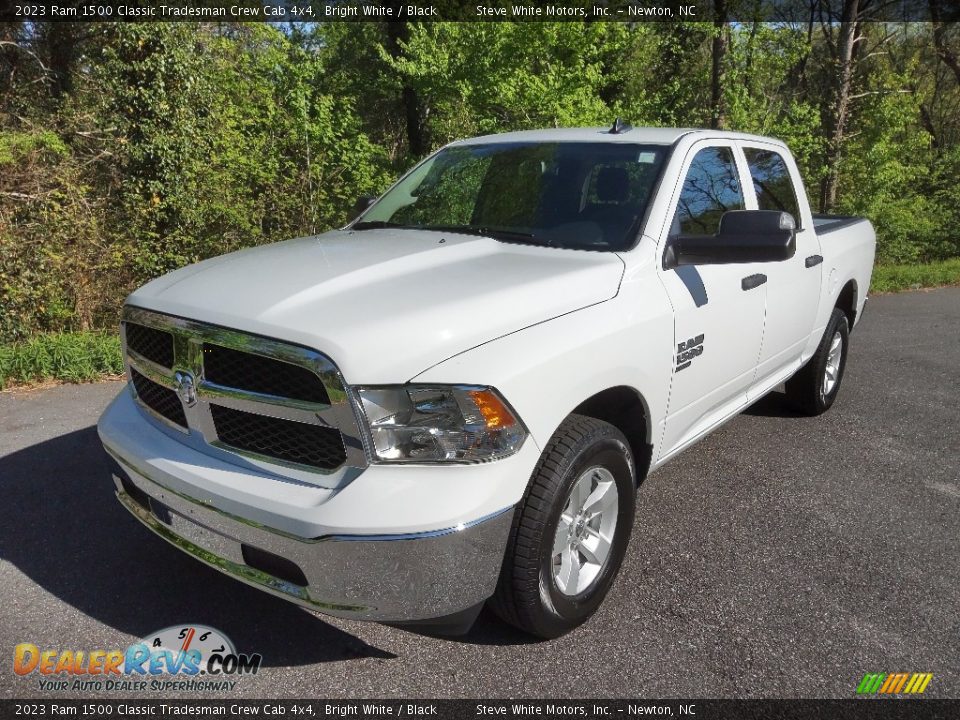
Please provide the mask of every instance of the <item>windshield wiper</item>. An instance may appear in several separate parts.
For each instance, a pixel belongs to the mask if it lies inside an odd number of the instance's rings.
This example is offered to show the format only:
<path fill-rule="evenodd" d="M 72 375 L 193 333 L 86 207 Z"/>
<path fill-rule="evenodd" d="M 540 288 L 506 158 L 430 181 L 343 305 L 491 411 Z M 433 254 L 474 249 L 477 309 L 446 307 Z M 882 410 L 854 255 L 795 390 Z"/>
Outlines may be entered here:
<path fill-rule="evenodd" d="M 394 228 L 419 229 L 419 227 L 386 221 L 376 220 L 378 221 L 365 221 L 354 224 L 350 229 L 355 230 L 365 230 L 371 229 Z"/>
<path fill-rule="evenodd" d="M 537 238 L 533 233 L 502 228 L 497 228 L 485 226 L 469 225 L 423 225 L 419 229 L 434 231 L 442 231 L 473 235 L 492 237 L 496 239 L 503 238 L 514 238 L 527 240 Z"/>
<path fill-rule="evenodd" d="M 514 241 L 548 245 L 550 241 L 528 232 L 503 228 L 475 225 L 409 225 L 377 220 L 379 221 L 365 221 L 357 223 L 350 228 L 354 230 L 361 230 L 391 228 L 397 228 L 438 232 L 449 232 L 487 237 L 505 241 Z"/>

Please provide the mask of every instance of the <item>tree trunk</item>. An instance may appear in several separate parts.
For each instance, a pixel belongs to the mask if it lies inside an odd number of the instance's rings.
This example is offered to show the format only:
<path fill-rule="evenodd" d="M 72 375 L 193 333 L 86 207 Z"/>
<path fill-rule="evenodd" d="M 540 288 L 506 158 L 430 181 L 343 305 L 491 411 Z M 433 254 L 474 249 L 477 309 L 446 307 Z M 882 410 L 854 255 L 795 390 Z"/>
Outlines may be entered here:
<path fill-rule="evenodd" d="M 40 36 L 41 54 L 45 57 L 52 81 L 51 90 L 53 96 L 58 98 L 72 93 L 75 68 L 79 52 L 80 36 L 83 30 L 79 23 L 70 23 L 49 23 L 42 28 Z"/>
<path fill-rule="evenodd" d="M 947 25 L 942 22 L 942 15 L 941 0 L 929 0 L 929 7 L 931 18 L 933 22 L 933 37 L 935 50 L 938 57 L 953 73 L 958 83 L 960 83 L 960 59 L 954 51 L 947 45 L 946 36 Z"/>
<path fill-rule="evenodd" d="M 712 42 L 711 82 L 711 128 L 723 128 L 726 123 L 723 94 L 723 86 L 724 66 L 727 49 L 727 18 L 728 12 L 726 0 L 716 0 L 714 7 L 714 32 Z"/>
<path fill-rule="evenodd" d="M 413 156 L 418 158 L 426 154 L 431 149 L 425 123 L 425 114 L 422 102 L 415 88 L 404 81 L 401 91 L 400 99 L 403 107 L 409 153 Z M 409 26 L 407 22 L 399 21 L 391 21 L 386 23 L 387 39 L 387 48 L 393 58 L 398 58 L 402 52 L 400 42 L 409 39 Z"/>
<path fill-rule="evenodd" d="M 859 16 L 859 0 L 844 0 L 839 32 L 841 37 L 837 47 L 836 67 L 837 74 L 831 113 L 831 130 L 827 150 L 827 174 L 822 183 L 821 187 L 820 212 L 829 212 L 836 204 L 838 177 L 838 169 L 850 108 L 850 99 L 854 65 L 854 58 Z"/>
<path fill-rule="evenodd" d="M 813 38 L 816 16 L 818 0 L 809 0 L 809 11 L 806 34 L 807 40 L 807 47 L 805 52 L 798 62 L 791 76 L 795 78 L 795 86 L 801 93 L 805 93 L 807 89 L 807 68 L 813 45 Z"/>

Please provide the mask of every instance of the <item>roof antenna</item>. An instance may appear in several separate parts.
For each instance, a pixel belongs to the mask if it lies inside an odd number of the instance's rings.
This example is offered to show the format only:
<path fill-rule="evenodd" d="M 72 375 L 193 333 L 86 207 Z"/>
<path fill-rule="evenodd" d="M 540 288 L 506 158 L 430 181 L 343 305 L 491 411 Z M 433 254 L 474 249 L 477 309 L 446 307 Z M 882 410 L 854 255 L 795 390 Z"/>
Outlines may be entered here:
<path fill-rule="evenodd" d="M 619 134 L 624 133 L 632 129 L 632 125 L 624 122 L 620 117 L 617 117 L 608 133 L 613 134 Z"/>

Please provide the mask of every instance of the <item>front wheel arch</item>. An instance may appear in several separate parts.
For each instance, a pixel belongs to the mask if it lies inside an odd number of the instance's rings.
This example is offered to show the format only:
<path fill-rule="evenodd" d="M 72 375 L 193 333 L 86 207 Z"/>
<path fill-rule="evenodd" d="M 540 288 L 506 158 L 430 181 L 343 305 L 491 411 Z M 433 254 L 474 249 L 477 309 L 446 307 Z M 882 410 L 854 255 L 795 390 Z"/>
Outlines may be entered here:
<path fill-rule="evenodd" d="M 589 619 L 603 601 L 617 574 L 626 551 L 633 523 L 637 486 L 634 465 L 628 443 L 619 430 L 608 423 L 584 416 L 570 415 L 556 431 L 545 448 L 515 513 L 496 590 L 490 601 L 491 609 L 505 621 L 526 632 L 545 639 L 559 637 Z M 574 596 L 565 596 L 557 587 L 550 562 L 557 552 L 558 525 L 572 487 L 595 467 L 608 468 L 616 484 L 618 500 L 616 528 L 608 539 L 611 547 L 609 556 L 590 585 Z"/>
<path fill-rule="evenodd" d="M 617 428 L 627 439 L 633 456 L 638 484 L 644 480 L 649 470 L 652 459 L 651 417 L 649 407 L 643 395 L 634 388 L 620 385 L 602 390 L 583 401 L 572 410 L 570 414 L 593 418 L 610 424 Z"/>

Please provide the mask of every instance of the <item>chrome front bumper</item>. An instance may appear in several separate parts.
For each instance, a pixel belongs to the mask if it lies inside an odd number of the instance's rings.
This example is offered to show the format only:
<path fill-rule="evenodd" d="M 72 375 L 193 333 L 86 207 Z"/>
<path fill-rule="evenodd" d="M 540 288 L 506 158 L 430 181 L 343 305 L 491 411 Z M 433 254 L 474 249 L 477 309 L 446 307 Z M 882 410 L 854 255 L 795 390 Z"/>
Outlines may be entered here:
<path fill-rule="evenodd" d="M 164 487 L 111 454 L 116 463 L 113 475 L 119 501 L 144 525 L 175 546 L 212 567 L 243 582 L 316 611 L 340 617 L 391 622 L 417 622 L 449 616 L 478 605 L 494 593 L 513 516 L 513 508 L 456 527 L 438 531 L 397 535 L 347 535 L 305 539 L 282 533 L 229 514 Z"/>

